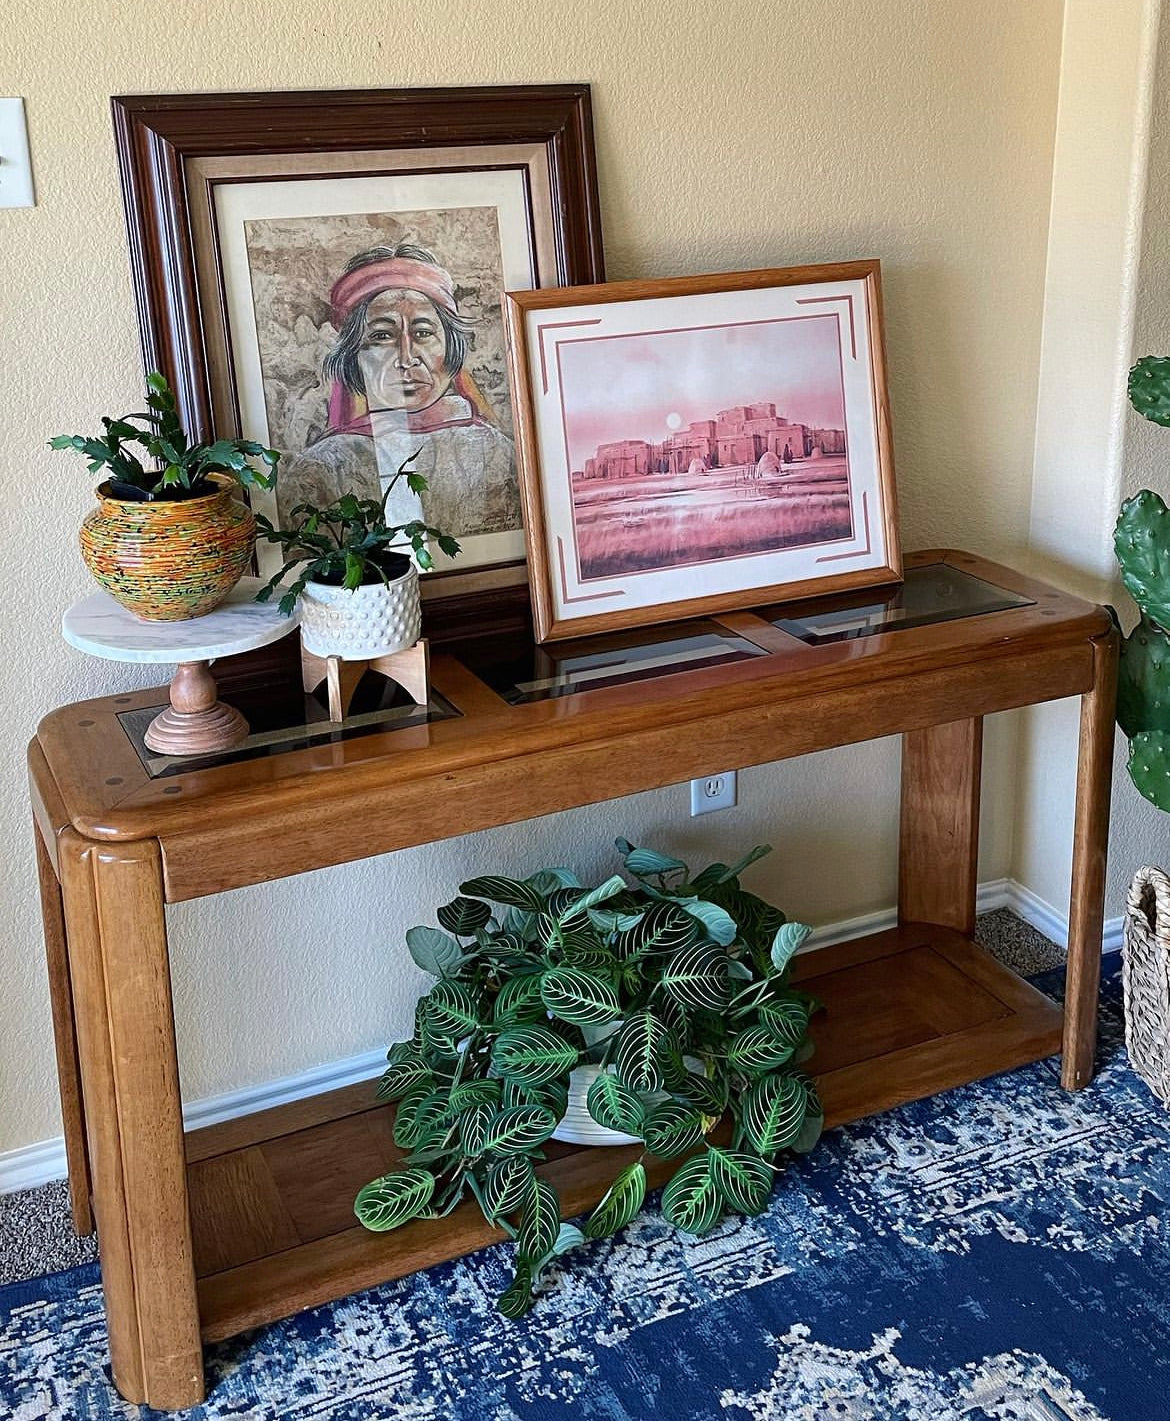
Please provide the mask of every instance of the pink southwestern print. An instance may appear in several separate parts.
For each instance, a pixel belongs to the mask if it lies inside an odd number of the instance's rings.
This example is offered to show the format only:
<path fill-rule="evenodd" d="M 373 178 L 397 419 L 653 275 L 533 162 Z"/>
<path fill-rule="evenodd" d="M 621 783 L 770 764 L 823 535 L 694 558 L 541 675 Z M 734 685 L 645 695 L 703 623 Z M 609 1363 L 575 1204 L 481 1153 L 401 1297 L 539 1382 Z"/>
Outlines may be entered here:
<path fill-rule="evenodd" d="M 843 542 L 854 537 L 845 412 L 841 312 L 837 310 L 767 320 L 612 336 L 573 336 L 554 341 L 578 580 L 582 583 Z M 855 342 L 849 301 L 850 341 Z"/>

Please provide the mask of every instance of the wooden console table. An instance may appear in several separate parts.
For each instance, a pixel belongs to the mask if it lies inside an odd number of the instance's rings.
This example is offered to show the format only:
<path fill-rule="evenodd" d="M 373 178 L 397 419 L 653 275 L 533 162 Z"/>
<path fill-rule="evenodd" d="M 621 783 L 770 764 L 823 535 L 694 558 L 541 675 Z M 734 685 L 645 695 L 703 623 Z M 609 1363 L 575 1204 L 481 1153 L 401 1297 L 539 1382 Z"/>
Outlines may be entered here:
<path fill-rule="evenodd" d="M 154 765 L 136 749 L 129 722 L 167 698 L 161 690 L 87 701 L 49 714 L 30 747 L 29 763 L 74 1220 L 79 1233 L 98 1225 L 114 1381 L 126 1399 L 166 1409 L 196 1405 L 204 1395 L 202 1344 L 480 1247 L 498 1238 L 470 1204 L 443 1221 L 418 1221 L 388 1236 L 365 1233 L 350 1212 L 357 1187 L 393 1166 L 392 1107 L 377 1106 L 371 1086 L 349 1088 L 183 1135 L 164 906 L 688 779 L 901 732 L 903 736 L 898 928 L 799 958 L 800 976 L 827 1003 L 814 1064 L 831 1126 L 1055 1053 L 1063 1046 L 1063 1085 L 1076 1090 L 1092 1077 L 1118 641 L 1108 612 L 964 553 L 925 553 L 907 559 L 908 575 L 984 580 L 1014 604 L 973 616 L 941 604 L 923 618 L 902 607 L 892 630 L 863 635 L 881 620 L 883 593 L 727 615 L 696 624 L 718 652 L 693 651 L 670 673 L 644 646 L 656 635 L 690 646 L 690 626 L 555 649 L 495 648 L 545 670 L 506 696 L 485 669 L 486 649 L 437 651 L 432 674 L 449 716 L 190 769 Z M 1082 697 L 1066 1011 L 1061 1010 L 971 942 L 974 923 L 982 716 L 1074 694 Z M 559 1145 L 546 1164 L 570 1210 L 589 1206 L 615 1168 L 609 1151 L 599 1171 L 589 1150 Z M 802 609 L 823 627 L 804 640 L 790 629 Z M 622 661 L 621 648 L 642 644 L 643 667 Z"/>

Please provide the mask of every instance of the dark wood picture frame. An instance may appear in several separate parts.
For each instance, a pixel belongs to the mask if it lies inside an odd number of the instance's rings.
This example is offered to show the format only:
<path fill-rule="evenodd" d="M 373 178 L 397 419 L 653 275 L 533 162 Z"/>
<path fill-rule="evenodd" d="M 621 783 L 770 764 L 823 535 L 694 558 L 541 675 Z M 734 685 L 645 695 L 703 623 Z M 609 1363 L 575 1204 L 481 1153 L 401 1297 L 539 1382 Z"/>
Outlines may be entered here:
<path fill-rule="evenodd" d="M 507 293 L 504 302 L 509 351 L 509 365 L 518 438 L 518 462 L 528 550 L 535 633 L 541 642 L 621 630 L 768 603 L 901 582 L 902 570 L 882 313 L 880 261 L 862 261 L 650 280 L 636 280 L 561 289 Z M 597 609 L 595 593 L 570 599 L 591 604 L 590 611 L 570 617 L 559 614 L 553 580 L 557 573 L 549 541 L 550 520 L 534 389 L 544 378 L 546 395 L 556 379 L 552 371 L 559 356 L 544 344 L 547 328 L 552 347 L 570 326 L 596 326 L 596 320 L 562 320 L 577 309 L 691 296 L 845 282 L 861 284 L 868 342 L 873 447 L 880 504 L 873 521 L 880 529 L 884 559 L 863 569 L 838 571 L 798 581 L 764 582 L 757 586 L 618 609 Z M 559 319 L 537 329 L 536 339 L 529 330 L 529 314 L 554 311 Z M 870 548 L 870 524 L 866 513 L 866 553 Z M 853 298 L 849 298 L 849 330 L 853 329 Z M 577 332 L 568 341 L 598 338 Z"/>
<path fill-rule="evenodd" d="M 571 285 L 605 280 L 589 85 L 580 84 L 452 88 L 120 96 L 111 100 L 145 370 L 160 370 L 172 384 L 183 422 L 196 438 L 239 434 L 239 405 L 215 397 L 216 372 L 208 350 L 206 302 L 218 302 L 217 319 L 226 326 L 222 281 L 215 292 L 201 291 L 189 183 L 189 165 L 199 160 L 288 156 L 292 178 L 297 155 L 525 144 L 545 146 L 555 243 L 555 272 L 540 271 L 541 284 Z M 427 600 L 425 630 L 436 640 L 498 629 L 526 617 L 528 590 L 522 583 Z"/>

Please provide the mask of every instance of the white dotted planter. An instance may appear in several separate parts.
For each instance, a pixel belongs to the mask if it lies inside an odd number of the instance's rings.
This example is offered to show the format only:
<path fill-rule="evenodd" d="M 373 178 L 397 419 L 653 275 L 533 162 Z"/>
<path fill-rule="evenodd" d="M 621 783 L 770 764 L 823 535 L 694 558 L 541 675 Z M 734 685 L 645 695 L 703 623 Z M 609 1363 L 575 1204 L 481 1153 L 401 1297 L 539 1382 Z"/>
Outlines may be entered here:
<path fill-rule="evenodd" d="M 412 563 L 406 572 L 386 585 L 381 583 L 363 585 L 353 590 L 309 581 L 300 597 L 302 645 L 311 653 L 322 658 L 335 657 L 346 661 L 367 660 L 392 654 L 414 645 L 421 635 L 421 613 L 417 570 Z"/>

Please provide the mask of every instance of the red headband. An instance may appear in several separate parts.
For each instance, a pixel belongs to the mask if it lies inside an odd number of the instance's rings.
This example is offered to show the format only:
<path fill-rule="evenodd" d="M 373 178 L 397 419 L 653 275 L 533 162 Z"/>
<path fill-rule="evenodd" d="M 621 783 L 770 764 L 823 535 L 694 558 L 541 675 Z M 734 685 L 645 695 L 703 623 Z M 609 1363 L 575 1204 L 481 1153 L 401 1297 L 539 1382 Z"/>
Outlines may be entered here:
<path fill-rule="evenodd" d="M 420 292 L 436 305 L 453 313 L 457 310 L 451 277 L 448 272 L 434 264 L 403 258 L 388 258 L 365 264 L 341 276 L 334 284 L 331 291 L 331 316 L 334 327 L 339 329 L 352 309 L 361 302 L 389 289 L 405 289 Z"/>

